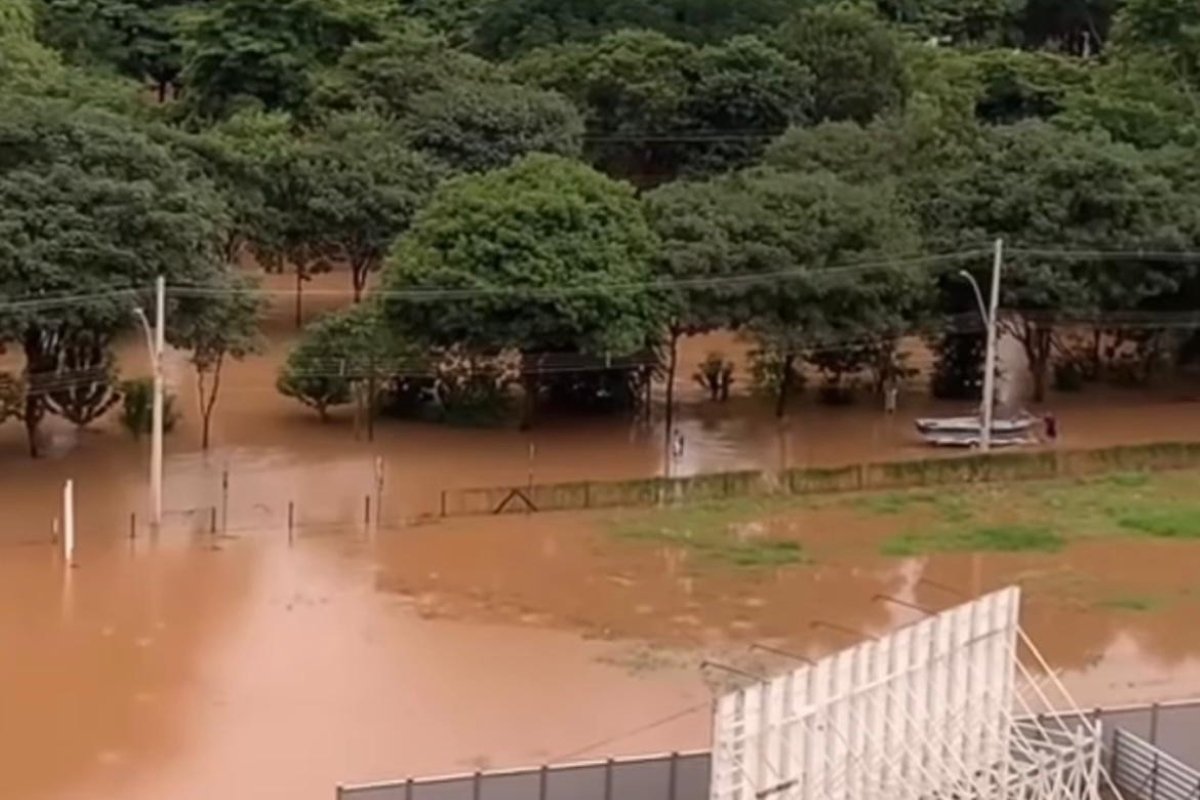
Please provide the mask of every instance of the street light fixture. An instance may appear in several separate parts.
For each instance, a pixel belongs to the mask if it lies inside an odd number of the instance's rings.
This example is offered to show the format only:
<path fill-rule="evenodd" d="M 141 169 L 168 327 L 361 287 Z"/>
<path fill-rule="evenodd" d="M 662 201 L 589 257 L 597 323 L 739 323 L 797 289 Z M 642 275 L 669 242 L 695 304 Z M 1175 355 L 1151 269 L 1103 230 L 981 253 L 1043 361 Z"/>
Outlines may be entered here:
<path fill-rule="evenodd" d="M 982 405 L 981 436 L 980 445 L 983 452 L 990 452 L 993 430 L 995 395 L 995 379 L 1000 281 L 1003 259 L 1003 239 L 997 239 L 995 243 L 990 302 L 990 306 L 985 302 L 981 288 L 973 275 L 965 270 L 960 271 L 959 275 L 969 282 L 975 295 L 981 316 L 986 327 L 986 354 Z"/>

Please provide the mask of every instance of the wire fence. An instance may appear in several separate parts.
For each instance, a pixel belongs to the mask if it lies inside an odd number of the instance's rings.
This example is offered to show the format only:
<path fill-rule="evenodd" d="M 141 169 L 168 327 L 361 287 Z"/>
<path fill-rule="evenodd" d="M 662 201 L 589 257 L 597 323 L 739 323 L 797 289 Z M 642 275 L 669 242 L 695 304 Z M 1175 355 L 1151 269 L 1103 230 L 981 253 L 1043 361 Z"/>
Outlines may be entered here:
<path fill-rule="evenodd" d="M 124 522 L 110 514 L 100 521 L 88 514 L 90 529 L 81 533 L 89 538 L 103 525 L 105 539 L 111 539 L 115 528 L 133 541 L 150 535 L 187 535 L 217 537 L 278 537 L 292 543 L 305 538 L 404 530 L 438 518 L 580 510 L 666 507 L 734 499 L 895 490 L 995 482 L 1083 478 L 1111 473 L 1200 468 L 1200 442 L 1167 442 L 1083 450 L 1044 450 L 854 464 L 840 467 L 724 472 L 673 478 L 659 477 L 612 481 L 587 481 L 442 490 L 439 496 L 420 498 L 389 491 L 378 472 L 373 480 L 365 476 L 361 491 L 309 503 L 304 498 L 248 499 L 243 489 L 231 503 L 231 472 L 221 474 L 199 504 L 165 509 L 162 523 L 156 526 L 145 511 L 130 511 Z M 48 508 L 40 532 L 0 538 L 0 547 L 49 545 L 59 541 L 58 508 Z"/>
<path fill-rule="evenodd" d="M 441 517 L 653 506 L 786 494 L 796 495 L 874 490 L 888 490 L 974 483 L 1080 477 L 1118 471 L 1178 469 L 1200 466 L 1200 442 L 1170 442 L 1094 449 L 996 453 L 930 459 L 859 463 L 843 467 L 791 469 L 779 472 L 741 471 L 672 478 L 662 477 L 621 481 L 592 481 L 443 490 L 439 510 Z"/>

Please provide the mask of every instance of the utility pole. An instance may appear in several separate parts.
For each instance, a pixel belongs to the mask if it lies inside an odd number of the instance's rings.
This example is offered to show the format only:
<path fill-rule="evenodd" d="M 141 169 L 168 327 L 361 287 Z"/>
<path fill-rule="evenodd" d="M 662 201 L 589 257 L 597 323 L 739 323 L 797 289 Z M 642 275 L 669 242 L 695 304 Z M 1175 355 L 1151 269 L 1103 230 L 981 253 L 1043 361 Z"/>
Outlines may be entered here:
<path fill-rule="evenodd" d="M 983 421 L 981 448 L 983 452 L 989 452 L 991 448 L 995 398 L 995 375 L 997 355 L 998 311 L 1003 260 L 1004 244 L 1003 238 L 998 238 L 995 243 L 989 310 L 985 318 L 987 329 L 987 340 L 983 394 Z"/>
<path fill-rule="evenodd" d="M 134 308 L 134 315 L 141 324 L 145 335 L 153 376 L 152 440 L 150 474 L 151 511 L 152 523 L 155 528 L 161 525 L 163 513 L 163 445 L 164 423 L 164 387 L 163 354 L 165 347 L 165 279 L 161 276 L 156 279 L 155 288 L 156 301 L 155 324 L 152 330 L 143 308 Z"/>
<path fill-rule="evenodd" d="M 154 341 L 152 356 L 152 366 L 154 371 L 152 431 L 151 475 L 151 486 L 154 526 L 161 526 L 163 515 L 163 448 L 164 426 L 164 370 L 163 366 L 165 343 L 165 277 L 159 276 L 156 280 L 156 299 Z"/>

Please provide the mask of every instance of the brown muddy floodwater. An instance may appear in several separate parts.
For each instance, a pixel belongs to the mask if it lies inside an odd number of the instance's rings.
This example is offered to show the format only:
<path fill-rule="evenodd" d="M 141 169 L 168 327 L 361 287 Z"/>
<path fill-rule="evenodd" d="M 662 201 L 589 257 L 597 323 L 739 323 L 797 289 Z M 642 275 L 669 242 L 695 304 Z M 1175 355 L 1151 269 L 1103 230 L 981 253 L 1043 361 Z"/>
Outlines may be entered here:
<path fill-rule="evenodd" d="M 84 433 L 48 424 L 50 458 L 29 462 L 18 425 L 0 427 L 0 796 L 36 800 L 329 800 L 336 783 L 706 746 L 710 685 L 696 666 L 706 654 L 749 665 L 748 643 L 762 640 L 820 655 L 853 643 L 852 635 L 810 625 L 822 619 L 865 634 L 911 621 L 911 612 L 871 600 L 883 593 L 941 608 L 956 601 L 923 577 L 974 592 L 1017 579 L 1028 584 L 1027 625 L 1083 704 L 1173 698 L 1200 692 L 1200 638 L 1193 631 L 1200 605 L 1188 601 L 1142 616 L 1075 603 L 1061 588 L 1063 575 L 1103 574 L 1135 593 L 1144 585 L 1192 586 L 1200 564 L 1197 550 L 1120 540 L 1080 545 L 1051 558 L 946 556 L 900 560 L 824 547 L 880 533 L 834 509 L 812 510 L 794 521 L 818 563 L 762 570 L 716 570 L 694 564 L 685 550 L 615 540 L 594 516 L 566 515 L 427 521 L 445 488 L 567 480 L 637 477 L 663 473 L 662 430 L 618 421 L 547 421 L 534 431 L 454 429 L 381 421 L 374 443 L 356 437 L 348 414 L 327 425 L 274 391 L 275 370 L 286 352 L 285 324 L 275 322 L 276 340 L 266 353 L 230 368 L 218 408 L 212 453 L 200 455 L 188 363 L 175 356 L 170 373 L 186 418 L 168 440 L 166 528 L 155 538 L 146 531 L 146 442 L 134 443 L 109 420 Z M 782 427 L 751 397 L 712 407 L 685 390 L 681 424 L 687 443 L 681 474 L 928 456 L 913 440 L 911 418 L 934 407 L 914 397 L 892 419 L 865 405 L 842 409 L 799 408 Z M 1200 438 L 1200 406 L 1176 393 L 1093 392 L 1053 401 L 1067 447 Z M 77 482 L 78 568 L 65 570 L 49 540 L 66 478 Z M 384 530 L 366 531 L 361 521 L 379 458 L 384 466 Z M 726 338 L 692 342 L 683 359 L 692 366 L 717 346 L 732 354 L 738 344 Z M 145 374 L 139 342 L 121 351 L 127 375 Z M 300 531 L 291 545 L 285 529 L 290 503 Z M 214 507 L 230 535 L 207 534 Z"/>

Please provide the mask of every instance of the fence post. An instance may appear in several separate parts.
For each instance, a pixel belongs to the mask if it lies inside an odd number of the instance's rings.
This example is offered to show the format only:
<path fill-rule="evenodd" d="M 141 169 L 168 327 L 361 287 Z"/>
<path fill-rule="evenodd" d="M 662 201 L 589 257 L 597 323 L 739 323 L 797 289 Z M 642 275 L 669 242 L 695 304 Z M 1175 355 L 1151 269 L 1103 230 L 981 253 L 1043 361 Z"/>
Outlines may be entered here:
<path fill-rule="evenodd" d="M 1160 704 L 1156 702 L 1151 705 L 1151 711 L 1149 737 L 1149 741 L 1151 745 L 1157 747 L 1157 742 L 1159 715 L 1159 710 Z"/>
<path fill-rule="evenodd" d="M 223 470 L 222 481 L 222 487 L 221 526 L 222 532 L 228 532 L 228 505 L 229 483 L 229 473 L 228 466 Z"/>
<path fill-rule="evenodd" d="M 547 800 L 548 784 L 548 765 L 542 765 L 540 769 L 539 780 L 539 800 Z"/>
<path fill-rule="evenodd" d="M 668 786 L 668 796 L 669 800 L 676 800 L 677 790 L 677 770 L 678 752 L 671 752 L 669 763 Z"/>
<path fill-rule="evenodd" d="M 478 770 L 473 774 L 472 785 L 472 800 L 480 800 L 481 794 L 482 773 Z"/>
<path fill-rule="evenodd" d="M 414 786 L 414 782 L 411 777 L 406 780 L 405 785 L 405 793 L 404 791 L 405 800 L 412 800 Z"/>
<path fill-rule="evenodd" d="M 604 800 L 612 800 L 614 759 L 610 757 L 605 761 L 604 790 Z"/>
<path fill-rule="evenodd" d="M 210 535 L 215 535 L 217 527 L 217 508 L 214 506 L 210 508 Z"/>
<path fill-rule="evenodd" d="M 293 544 L 294 538 L 294 501 L 289 501 L 288 506 L 288 512 L 287 529 L 289 545 Z"/>
<path fill-rule="evenodd" d="M 1157 800 L 1157 789 L 1160 764 L 1160 752 L 1155 748 L 1151 780 L 1151 786 L 1149 800 Z"/>
<path fill-rule="evenodd" d="M 130 538 L 131 540 L 136 538 L 136 512 L 131 512 L 130 517 Z"/>
<path fill-rule="evenodd" d="M 371 515 L 371 499 L 369 494 L 364 496 L 364 527 L 369 528 Z"/>
<path fill-rule="evenodd" d="M 447 491 L 443 489 L 440 495 L 440 516 L 444 519 L 447 515 Z"/>

